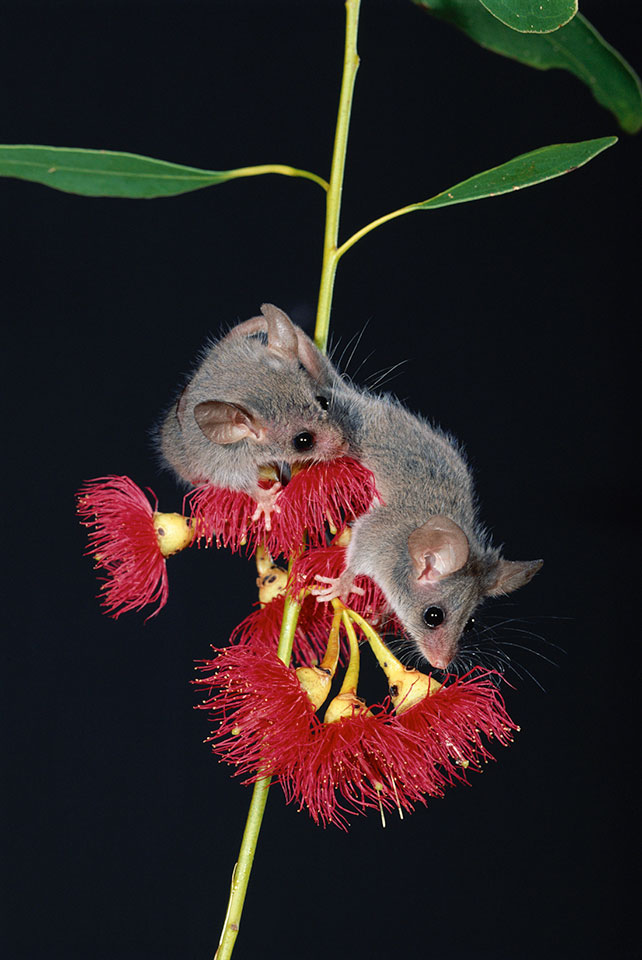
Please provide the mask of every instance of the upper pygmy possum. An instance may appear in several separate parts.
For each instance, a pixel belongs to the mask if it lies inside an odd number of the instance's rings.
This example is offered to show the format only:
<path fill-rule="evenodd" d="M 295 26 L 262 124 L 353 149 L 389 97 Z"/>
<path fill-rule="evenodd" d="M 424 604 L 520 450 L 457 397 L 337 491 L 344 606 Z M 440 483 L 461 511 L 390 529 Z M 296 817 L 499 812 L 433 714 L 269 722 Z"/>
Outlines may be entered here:
<path fill-rule="evenodd" d="M 261 314 L 236 326 L 207 351 L 194 374 L 163 421 L 160 432 L 160 448 L 165 459 L 181 479 L 192 484 L 208 483 L 250 494 L 257 501 L 256 520 L 263 512 L 269 530 L 271 512 L 275 510 L 280 484 L 276 483 L 267 491 L 259 486 L 259 468 L 273 464 L 291 464 L 303 460 L 324 460 L 338 457 L 346 452 L 347 445 L 341 430 L 332 420 L 329 409 L 337 374 L 331 364 L 302 330 L 295 326 L 284 312 L 269 303 L 261 306 Z"/>

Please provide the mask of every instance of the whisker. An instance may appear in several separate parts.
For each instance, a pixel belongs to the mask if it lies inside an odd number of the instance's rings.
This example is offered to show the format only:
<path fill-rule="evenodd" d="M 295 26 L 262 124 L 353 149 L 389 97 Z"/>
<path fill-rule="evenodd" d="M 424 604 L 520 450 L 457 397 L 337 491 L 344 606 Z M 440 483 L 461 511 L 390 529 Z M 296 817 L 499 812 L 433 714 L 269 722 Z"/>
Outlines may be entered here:
<path fill-rule="evenodd" d="M 362 328 L 355 334 L 351 337 L 343 351 L 339 362 L 341 367 L 347 371 L 352 363 L 355 354 L 361 342 L 361 340 L 371 320 L 367 319 Z M 346 363 L 344 365 L 344 358 L 346 350 L 352 345 L 352 349 Z M 357 369 L 357 373 L 365 361 L 363 360 Z M 374 351 L 371 351 L 367 359 L 371 356 Z"/>
<path fill-rule="evenodd" d="M 382 387 L 384 383 L 389 382 L 392 373 L 406 364 L 408 360 L 404 359 L 395 364 L 390 367 L 384 368 L 367 377 L 365 383 L 369 390 L 373 391 Z M 372 378 L 378 378 L 374 380 L 374 382 Z"/>
<path fill-rule="evenodd" d="M 538 651 L 529 647 L 511 642 L 506 641 L 502 641 L 503 646 L 509 646 L 524 650 L 544 660 L 554 666 L 559 668 L 559 664 Z"/>

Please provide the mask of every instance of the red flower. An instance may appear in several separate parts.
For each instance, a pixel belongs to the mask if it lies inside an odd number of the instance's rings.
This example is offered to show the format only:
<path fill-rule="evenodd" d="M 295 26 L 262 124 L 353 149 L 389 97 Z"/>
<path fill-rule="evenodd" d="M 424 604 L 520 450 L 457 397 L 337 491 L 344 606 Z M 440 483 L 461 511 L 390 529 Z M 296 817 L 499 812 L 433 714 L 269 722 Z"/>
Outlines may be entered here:
<path fill-rule="evenodd" d="M 306 739 L 314 708 L 299 684 L 295 671 L 286 667 L 273 650 L 259 649 L 256 645 L 235 645 L 218 650 L 216 659 L 204 661 L 201 670 L 214 672 L 193 682 L 208 689 L 210 696 L 197 707 L 211 711 L 212 718 L 220 722 L 218 729 L 207 741 L 212 742 L 213 750 L 227 762 L 237 767 L 237 775 L 244 776 L 250 782 L 268 772 L 272 773 L 290 761 L 290 754 L 297 751 L 297 745 Z"/>
<path fill-rule="evenodd" d="M 491 756 L 480 738 L 480 732 L 506 745 L 514 728 L 487 671 L 475 677 L 474 672 L 429 696 L 400 715 L 393 712 L 389 700 L 371 709 L 361 708 L 335 722 L 323 723 L 298 681 L 296 671 L 285 666 L 273 652 L 250 645 L 224 648 L 215 659 L 206 661 L 201 669 L 212 674 L 194 682 L 209 689 L 209 696 L 198 708 L 209 710 L 219 726 L 208 739 L 217 756 L 236 767 L 236 772 L 248 784 L 268 774 L 279 779 L 287 800 L 307 809 L 317 824 L 333 823 L 345 830 L 350 815 L 361 814 L 372 808 L 412 810 L 416 802 L 425 803 L 426 797 L 442 795 L 444 787 L 464 779 L 467 765 L 478 767 Z"/>
<path fill-rule="evenodd" d="M 158 602 L 157 608 L 150 616 L 155 616 L 167 601 L 168 585 L 165 558 L 188 544 L 193 539 L 189 521 L 177 514 L 161 514 L 154 511 L 146 495 L 132 480 L 125 476 L 109 476 L 87 481 L 78 494 L 78 512 L 82 523 L 91 529 L 87 554 L 95 556 L 97 568 L 105 570 L 103 605 L 108 613 L 115 618 L 131 610 L 139 610 L 148 604 Z"/>
<path fill-rule="evenodd" d="M 346 548 L 336 545 L 309 550 L 296 559 L 292 569 L 291 580 L 299 588 L 319 585 L 315 578 L 317 574 L 326 577 L 338 578 L 345 568 Z M 351 593 L 347 601 L 350 607 L 372 622 L 377 621 L 385 611 L 386 603 L 384 594 L 370 578 L 363 576 L 357 576 L 354 584 L 362 593 Z M 318 603 L 321 608 L 330 604 Z"/>
<path fill-rule="evenodd" d="M 197 538 L 237 551 L 244 545 L 251 556 L 262 542 L 271 555 L 288 554 L 300 547 L 306 535 L 309 545 L 325 544 L 327 527 L 337 530 L 368 509 L 377 495 L 372 473 L 352 458 L 340 458 L 335 460 L 314 463 L 299 470 L 278 494 L 277 504 L 280 511 L 271 513 L 271 530 L 266 529 L 265 515 L 261 514 L 257 520 L 251 520 L 257 509 L 257 502 L 247 494 L 221 488 L 208 484 L 198 487 L 187 495 L 185 502 L 195 523 Z M 270 487 L 270 481 L 260 481 L 262 488 Z"/>
<path fill-rule="evenodd" d="M 348 827 L 347 816 L 365 814 L 369 809 L 413 811 L 415 802 L 425 803 L 428 795 L 441 796 L 446 779 L 437 767 L 427 763 L 419 743 L 399 726 L 395 716 L 380 707 L 376 713 L 364 710 L 331 723 L 323 723 L 314 715 L 308 738 L 295 759 L 278 777 L 288 802 L 296 802 L 300 810 L 306 807 L 316 824 L 333 823 L 343 829 Z"/>
<path fill-rule="evenodd" d="M 253 523 L 251 519 L 256 510 L 257 503 L 249 494 L 215 486 L 211 484 L 206 484 L 196 488 L 186 495 L 183 506 L 184 512 L 191 515 L 197 541 L 204 539 L 208 547 L 215 541 L 217 548 L 226 547 L 237 553 L 242 546 L 247 546 L 248 555 L 252 555 L 260 544 L 266 542 L 265 519 L 263 515 Z M 262 482 L 262 486 L 270 485 Z"/>
<path fill-rule="evenodd" d="M 501 745 L 506 746 L 513 741 L 512 732 L 519 729 L 507 713 L 504 702 L 493 679 L 498 674 L 480 667 L 475 667 L 463 676 L 456 678 L 449 677 L 448 682 L 435 692 L 399 715 L 399 723 L 406 729 L 414 733 L 436 757 L 448 756 L 456 764 L 466 769 L 469 765 L 481 769 L 480 763 L 494 759 L 483 742 L 481 734 L 491 740 L 495 738 Z"/>
<path fill-rule="evenodd" d="M 281 550 L 287 553 L 294 547 L 302 543 L 305 535 L 310 546 L 325 546 L 327 524 L 334 531 L 340 530 L 354 519 L 367 511 L 378 496 L 373 473 L 358 461 L 348 457 L 314 463 L 294 473 L 291 480 L 285 487 L 279 500 L 282 511 L 278 519 L 278 536 Z"/>

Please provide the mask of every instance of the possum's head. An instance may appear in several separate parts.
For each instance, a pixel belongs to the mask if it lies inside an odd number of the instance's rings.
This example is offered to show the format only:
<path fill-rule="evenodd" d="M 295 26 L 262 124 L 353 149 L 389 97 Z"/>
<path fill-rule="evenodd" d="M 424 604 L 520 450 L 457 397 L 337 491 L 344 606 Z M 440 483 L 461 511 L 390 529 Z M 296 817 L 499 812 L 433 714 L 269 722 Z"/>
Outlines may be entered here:
<path fill-rule="evenodd" d="M 419 651 L 435 668 L 445 669 L 456 656 L 461 635 L 466 629 L 478 604 L 486 597 L 508 594 L 528 582 L 543 565 L 543 561 L 509 561 L 502 558 L 497 550 L 489 549 L 475 555 L 471 550 L 467 536 L 458 524 L 446 516 L 433 516 L 422 526 L 413 531 L 408 538 L 408 552 L 410 560 L 410 589 L 403 609 L 398 611 L 404 626 L 414 641 Z"/>
<path fill-rule="evenodd" d="M 294 326 L 285 313 L 272 305 L 264 304 L 261 315 L 237 326 L 212 349 L 177 403 L 176 416 L 186 442 L 196 447 L 211 444 L 228 447 L 242 444 L 258 463 L 332 459 L 346 453 L 347 444 L 342 431 L 332 416 L 333 389 L 339 377 L 332 365 L 302 330 Z"/>

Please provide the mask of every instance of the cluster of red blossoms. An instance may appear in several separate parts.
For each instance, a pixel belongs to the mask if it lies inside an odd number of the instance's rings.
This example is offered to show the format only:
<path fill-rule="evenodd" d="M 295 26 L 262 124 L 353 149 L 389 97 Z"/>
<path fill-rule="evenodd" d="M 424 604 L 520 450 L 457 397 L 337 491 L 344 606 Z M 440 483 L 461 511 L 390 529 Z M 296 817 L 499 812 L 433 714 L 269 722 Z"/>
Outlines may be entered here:
<path fill-rule="evenodd" d="M 427 693 L 409 708 L 395 707 L 389 697 L 382 703 L 368 708 L 354 694 L 340 718 L 321 720 L 295 669 L 286 667 L 276 654 L 259 643 L 219 649 L 215 658 L 204 662 L 201 668 L 207 675 L 194 682 L 208 689 L 209 696 L 200 705 L 218 724 L 209 738 L 213 751 L 249 784 L 269 774 L 278 779 L 288 801 L 308 811 L 317 824 L 332 823 L 344 829 L 348 826 L 347 816 L 365 813 L 368 809 L 412 811 L 417 802 L 443 795 L 444 788 L 466 780 L 467 769 L 479 770 L 492 757 L 481 737 L 494 738 L 504 746 L 511 742 L 515 725 L 508 715 L 490 672 L 478 669 L 441 686 L 433 680 Z"/>
<path fill-rule="evenodd" d="M 198 708 L 209 711 L 217 726 L 208 739 L 215 753 L 249 784 L 269 774 L 281 784 L 287 800 L 308 811 L 316 822 L 347 828 L 347 817 L 370 809 L 408 811 L 428 797 L 442 795 L 445 787 L 466 780 L 467 769 L 479 769 L 491 756 L 481 737 L 508 744 L 515 729 L 490 672 L 479 669 L 439 685 L 433 678 L 402 666 L 384 645 L 372 626 L 385 616 L 385 598 L 371 580 L 358 578 L 353 609 L 318 602 L 308 591 L 316 575 L 338 577 L 344 566 L 346 532 L 351 521 L 369 508 L 377 496 L 372 474 L 358 462 L 348 458 L 302 468 L 278 494 L 279 512 L 273 512 L 269 526 L 249 496 L 209 485 L 195 489 L 185 499 L 182 514 L 159 513 L 155 503 L 127 477 L 105 477 L 85 483 L 78 496 L 78 513 L 89 530 L 89 549 L 103 575 L 103 604 L 112 617 L 156 603 L 155 615 L 168 600 L 167 557 L 192 544 L 224 546 L 256 555 L 260 604 L 233 632 L 230 645 L 200 665 L 203 675 L 194 682 L 208 693 Z M 359 647 L 356 630 L 367 639 L 386 674 L 389 696 L 369 708 L 357 695 Z M 293 645 L 293 667 L 276 656 L 287 592 L 297 599 L 298 616 Z M 340 660 L 348 663 L 343 685 L 321 714 Z M 298 556 L 289 575 L 270 560 L 279 554 Z M 303 538 L 309 547 L 300 554 Z"/>
<path fill-rule="evenodd" d="M 329 462 L 314 463 L 297 472 L 278 495 L 278 512 L 272 513 L 270 529 L 266 529 L 265 516 L 252 520 L 258 504 L 250 495 L 208 484 L 197 487 L 184 498 L 182 514 L 157 512 L 156 496 L 150 491 L 154 506 L 144 492 L 128 477 L 108 476 L 89 481 L 78 492 L 78 512 L 82 523 L 90 529 L 88 553 L 95 559 L 97 569 L 104 574 L 103 603 L 107 613 L 115 617 L 131 610 L 139 610 L 152 603 L 159 603 L 150 616 L 156 615 L 168 600 L 166 558 L 191 544 L 224 546 L 235 552 L 243 549 L 251 556 L 261 544 L 273 556 L 286 555 L 299 550 L 305 534 L 310 546 L 326 543 L 326 530 L 340 530 L 370 507 L 377 495 L 372 472 L 350 457 Z M 342 554 L 336 553 L 335 566 L 341 566 Z"/>

